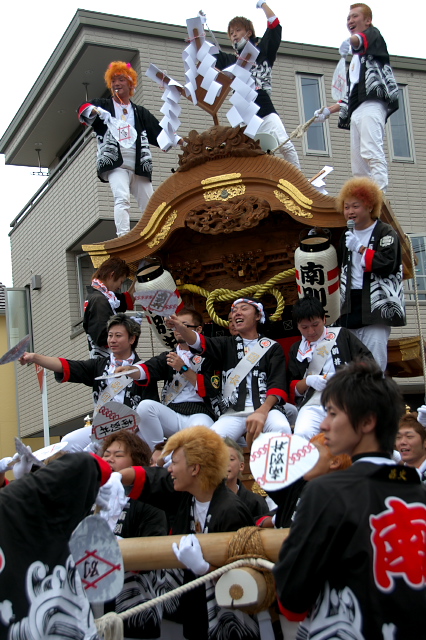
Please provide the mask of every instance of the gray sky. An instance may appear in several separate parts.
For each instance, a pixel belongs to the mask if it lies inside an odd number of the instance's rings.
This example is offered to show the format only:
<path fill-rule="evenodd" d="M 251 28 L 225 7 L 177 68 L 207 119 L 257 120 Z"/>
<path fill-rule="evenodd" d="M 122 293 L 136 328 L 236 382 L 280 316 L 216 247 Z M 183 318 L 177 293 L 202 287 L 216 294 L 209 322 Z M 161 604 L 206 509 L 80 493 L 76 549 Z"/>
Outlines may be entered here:
<path fill-rule="evenodd" d="M 5 87 L 2 92 L 2 107 L 0 115 L 0 135 L 7 128 L 56 46 L 78 8 L 174 24 L 185 24 L 185 19 L 194 17 L 200 8 L 206 12 L 209 26 L 213 30 L 225 31 L 229 20 L 237 13 L 251 18 L 258 34 L 263 33 L 265 22 L 263 11 L 256 9 L 254 0 L 238 3 L 227 0 L 216 0 L 209 5 L 198 0 L 164 0 L 159 4 L 152 2 L 126 3 L 124 12 L 123 4 L 106 0 L 86 0 L 83 6 L 68 0 L 59 3 L 47 0 L 41 4 L 25 0 L 19 3 L 4 3 L 0 12 L 2 27 L 0 43 L 1 58 L 5 61 L 4 76 Z M 302 3 L 285 3 L 271 0 L 270 5 L 280 19 L 283 29 L 283 39 L 289 41 L 338 47 L 348 35 L 346 28 L 346 18 L 350 3 L 339 0 L 306 0 Z M 373 22 L 381 31 L 387 43 L 390 54 L 425 58 L 423 30 L 426 20 L 425 4 L 414 0 L 399 1 L 393 0 L 380 0 L 370 4 L 373 11 Z M 0 160 L 0 189 L 2 205 L 2 214 L 0 220 L 0 281 L 8 286 L 12 285 L 9 241 L 10 221 L 16 216 L 32 195 L 42 184 L 43 178 L 31 175 L 33 168 L 5 166 L 2 154 Z"/>

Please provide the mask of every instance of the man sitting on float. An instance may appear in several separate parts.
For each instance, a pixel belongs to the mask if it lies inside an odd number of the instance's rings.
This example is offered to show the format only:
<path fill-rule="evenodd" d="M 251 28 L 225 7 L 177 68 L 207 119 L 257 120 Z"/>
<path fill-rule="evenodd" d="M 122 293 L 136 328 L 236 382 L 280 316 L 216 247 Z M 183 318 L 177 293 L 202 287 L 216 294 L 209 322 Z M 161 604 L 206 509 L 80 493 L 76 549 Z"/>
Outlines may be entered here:
<path fill-rule="evenodd" d="M 93 398 L 95 406 L 99 401 L 100 396 L 106 392 L 112 392 L 111 401 L 122 403 L 135 410 L 141 401 L 146 398 L 159 401 L 157 383 L 152 381 L 147 385 L 142 385 L 138 382 L 128 385 L 125 377 L 115 381 L 104 377 L 109 374 L 113 374 L 118 366 L 125 364 L 130 365 L 141 360 L 135 351 L 141 331 L 140 325 L 134 320 L 128 317 L 122 312 L 111 317 L 107 324 L 108 336 L 108 347 L 111 353 L 110 357 L 104 357 L 86 360 L 70 360 L 63 358 L 46 356 L 41 354 L 25 352 L 19 361 L 21 365 L 33 363 L 55 372 L 55 377 L 58 382 L 71 382 L 84 384 L 93 388 Z M 91 441 L 91 427 L 84 427 L 65 435 L 64 439 L 68 442 L 67 450 L 71 452 L 82 451 Z"/>
<path fill-rule="evenodd" d="M 227 410 L 211 428 L 222 437 L 228 436 L 236 440 L 246 433 L 249 443 L 262 432 L 273 432 L 292 433 L 283 407 L 287 401 L 284 351 L 279 344 L 272 340 L 263 336 L 260 329 L 265 322 L 265 312 L 261 303 L 253 299 L 239 298 L 232 304 L 232 317 L 239 335 L 208 338 L 199 334 L 184 325 L 178 316 L 172 315 L 168 322 L 182 337 L 194 353 L 206 354 L 211 360 L 214 368 L 218 368 L 222 373 L 223 402 Z"/>
<path fill-rule="evenodd" d="M 299 410 L 294 429 L 295 434 L 309 439 L 320 432 L 320 426 L 327 413 L 321 403 L 321 393 L 328 381 L 334 374 L 337 369 L 355 359 L 373 358 L 372 354 L 358 338 L 350 331 L 343 327 L 326 328 L 325 323 L 325 310 L 317 298 L 306 296 L 295 303 L 292 310 L 293 320 L 302 336 L 302 340 L 293 344 L 290 351 L 289 369 L 290 379 L 290 399 L 298 403 Z"/>
<path fill-rule="evenodd" d="M 192 353 L 179 332 L 175 330 L 174 335 L 177 342 L 176 351 L 167 351 L 136 365 L 137 369 L 133 366 L 117 367 L 116 372 L 122 372 L 145 386 L 160 381 L 164 382 L 161 402 L 149 399 L 144 400 L 139 404 L 137 411 L 141 419 L 141 427 L 144 438 L 151 448 L 183 429 L 193 426 L 202 426 L 209 427 L 214 423 L 215 415 L 211 404 L 204 390 L 204 375 L 210 378 L 207 364 L 201 356 Z M 201 333 L 203 321 L 201 316 L 196 310 L 184 307 L 177 314 L 181 323 L 186 327 Z"/>

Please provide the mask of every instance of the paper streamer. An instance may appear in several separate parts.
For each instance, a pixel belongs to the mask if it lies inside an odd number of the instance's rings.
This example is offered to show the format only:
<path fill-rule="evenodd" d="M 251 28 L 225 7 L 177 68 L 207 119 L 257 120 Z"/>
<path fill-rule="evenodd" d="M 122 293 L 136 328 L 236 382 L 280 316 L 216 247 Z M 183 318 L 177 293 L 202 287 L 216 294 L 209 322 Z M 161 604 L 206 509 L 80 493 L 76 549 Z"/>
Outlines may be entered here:
<path fill-rule="evenodd" d="M 182 94 L 183 88 L 181 84 L 168 76 L 152 63 L 145 74 L 165 89 L 161 99 L 165 102 L 160 110 L 165 115 L 159 124 L 163 130 L 157 138 L 158 144 L 163 151 L 167 151 L 172 147 L 177 145 L 180 138 L 176 133 L 181 123 L 179 118 L 181 111 L 181 107 L 179 104 Z"/>
<path fill-rule="evenodd" d="M 202 19 L 199 15 L 198 17 L 187 20 L 187 27 L 189 40 L 189 44 L 183 52 L 182 57 L 184 63 L 185 75 L 187 81 L 185 85 L 186 95 L 191 98 L 194 104 L 197 104 L 196 92 L 198 87 L 197 82 L 197 77 L 202 76 L 201 86 L 207 93 L 203 101 L 209 104 L 213 104 L 223 87 L 216 80 L 219 71 L 215 68 L 216 60 L 213 54 L 218 53 L 218 48 L 213 44 L 206 41 Z"/>
<path fill-rule="evenodd" d="M 224 73 L 231 74 L 235 76 L 230 88 L 235 92 L 230 99 L 233 106 L 227 113 L 227 118 L 231 126 L 234 127 L 245 124 L 246 128 L 244 132 L 248 137 L 254 138 L 263 120 L 256 115 L 260 107 L 255 102 L 257 95 L 255 88 L 255 81 L 251 74 L 251 69 L 253 64 L 259 55 L 259 51 L 252 43 L 248 42 L 234 64 L 224 69 Z"/>

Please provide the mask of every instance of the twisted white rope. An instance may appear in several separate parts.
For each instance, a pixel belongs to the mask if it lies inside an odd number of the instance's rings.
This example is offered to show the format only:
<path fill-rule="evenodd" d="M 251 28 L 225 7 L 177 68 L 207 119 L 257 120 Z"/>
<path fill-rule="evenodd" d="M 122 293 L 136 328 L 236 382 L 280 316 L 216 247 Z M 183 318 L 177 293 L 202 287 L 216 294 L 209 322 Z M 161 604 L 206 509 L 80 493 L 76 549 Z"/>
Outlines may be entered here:
<path fill-rule="evenodd" d="M 270 570 L 274 567 L 274 563 L 268 561 L 260 558 L 245 558 L 223 566 L 211 572 L 175 589 L 125 611 L 120 613 L 110 612 L 95 621 L 99 634 L 103 636 L 104 640 L 123 640 L 123 621 L 143 611 L 189 591 L 198 587 L 213 579 L 218 578 L 227 572 L 231 569 L 243 566 L 259 567 Z"/>

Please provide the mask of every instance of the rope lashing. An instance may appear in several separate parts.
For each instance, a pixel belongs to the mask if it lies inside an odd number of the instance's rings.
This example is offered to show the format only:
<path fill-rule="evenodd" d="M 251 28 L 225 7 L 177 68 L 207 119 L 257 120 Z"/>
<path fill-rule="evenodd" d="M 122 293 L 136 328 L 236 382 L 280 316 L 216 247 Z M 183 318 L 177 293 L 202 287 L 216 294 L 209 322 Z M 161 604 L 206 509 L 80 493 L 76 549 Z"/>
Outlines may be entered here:
<path fill-rule="evenodd" d="M 276 147 L 270 152 L 274 153 L 280 149 L 286 144 L 293 139 L 302 137 L 303 135 L 309 128 L 314 122 L 316 120 L 316 116 L 314 116 L 305 123 L 300 123 L 287 139 Z M 324 107 L 320 108 L 320 113 L 324 112 L 323 111 Z"/>
<path fill-rule="evenodd" d="M 268 293 L 273 295 L 277 301 L 277 307 L 275 312 L 270 317 L 271 321 L 275 321 L 281 319 L 285 304 L 284 298 L 279 290 L 274 286 L 288 277 L 295 275 L 296 269 L 292 268 L 279 273 L 274 276 L 264 284 L 257 284 L 235 291 L 229 289 L 221 288 L 216 289 L 211 292 L 196 285 L 188 284 L 178 286 L 179 291 L 188 291 L 202 296 L 206 298 L 206 308 L 212 321 L 220 326 L 225 327 L 229 327 L 229 322 L 220 318 L 215 311 L 214 306 L 215 301 L 220 302 L 232 301 L 240 297 L 252 296 L 259 298 Z"/>

